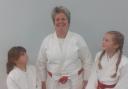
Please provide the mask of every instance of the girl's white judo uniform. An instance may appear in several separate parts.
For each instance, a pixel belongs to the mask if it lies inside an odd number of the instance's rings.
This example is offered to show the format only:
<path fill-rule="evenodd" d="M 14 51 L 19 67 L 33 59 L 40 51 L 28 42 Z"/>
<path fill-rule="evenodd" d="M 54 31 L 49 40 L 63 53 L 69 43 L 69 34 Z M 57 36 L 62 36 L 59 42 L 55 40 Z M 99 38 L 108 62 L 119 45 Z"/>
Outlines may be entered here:
<path fill-rule="evenodd" d="M 91 59 L 91 55 L 90 53 L 87 45 L 83 38 L 79 35 L 75 33 L 69 31 L 65 39 L 59 39 L 56 34 L 57 33 L 53 33 L 47 36 L 44 40 L 41 46 L 39 53 L 37 64 L 37 70 L 39 75 L 38 75 L 42 82 L 43 81 L 47 81 L 47 89 L 81 89 L 83 81 L 83 80 L 87 80 L 88 76 L 89 78 L 89 73 L 92 61 Z M 69 78 L 70 78 L 66 84 L 62 84 L 58 83 L 58 79 L 64 75 L 69 76 Z M 82 73 L 79 75 L 78 76 L 78 71 L 82 68 L 84 68 L 84 73 Z M 50 76 L 47 76 L 47 71 L 51 72 L 53 76 L 52 75 L 52 79 Z"/>
<path fill-rule="evenodd" d="M 126 86 L 128 87 L 126 83 L 125 81 L 124 83 L 126 76 L 128 79 L 127 73 L 128 75 L 128 69 L 125 73 L 124 70 L 126 70 L 126 65 L 128 65 L 128 58 L 123 55 L 122 56 L 121 61 L 119 65 L 118 71 L 117 72 L 117 76 L 113 78 L 111 76 L 115 73 L 116 69 L 116 65 L 118 57 L 118 54 L 119 52 L 115 54 L 112 58 L 108 58 L 107 54 L 105 54 L 102 58 L 101 62 L 102 68 L 103 69 L 99 70 L 98 65 L 98 63 L 101 52 L 100 52 L 96 55 L 95 62 L 95 63 L 91 73 L 91 75 L 88 82 L 87 87 L 84 89 L 97 89 L 97 84 L 98 80 L 102 83 L 107 85 L 111 85 L 115 84 L 117 85 L 113 88 L 110 89 L 128 89 L 126 88 L 120 88 Z"/>
<path fill-rule="evenodd" d="M 41 89 L 39 87 L 39 83 L 37 81 L 36 72 L 36 68 L 33 66 L 27 66 L 26 72 L 24 71 L 23 71 L 17 67 L 16 67 L 8 74 L 7 79 L 7 88 L 10 89 Z"/>

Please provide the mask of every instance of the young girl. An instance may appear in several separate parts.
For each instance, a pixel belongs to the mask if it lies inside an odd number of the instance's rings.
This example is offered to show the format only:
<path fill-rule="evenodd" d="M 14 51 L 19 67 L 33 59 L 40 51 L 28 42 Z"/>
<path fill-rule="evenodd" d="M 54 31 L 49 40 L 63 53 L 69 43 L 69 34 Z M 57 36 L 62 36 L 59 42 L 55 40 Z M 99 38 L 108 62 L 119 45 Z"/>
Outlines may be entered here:
<path fill-rule="evenodd" d="M 102 51 L 97 54 L 95 60 L 94 69 L 93 67 L 92 73 L 88 82 L 86 89 L 127 89 L 125 88 L 120 88 L 118 87 L 122 87 L 118 85 L 126 86 L 124 85 L 126 84 L 122 85 L 124 84 L 121 82 L 119 82 L 123 76 L 121 75 L 125 72 L 122 73 L 122 71 L 128 63 L 128 58 L 123 55 L 123 50 L 124 38 L 123 34 L 117 31 L 110 31 L 106 33 L 103 39 L 102 47 Z"/>
<path fill-rule="evenodd" d="M 37 83 L 36 75 L 36 71 L 34 67 L 35 66 L 29 66 L 27 65 L 28 59 L 27 52 L 26 54 L 26 49 L 22 47 L 18 46 L 17 47 L 13 47 L 9 50 L 8 55 L 7 70 L 8 77 L 7 78 L 7 85 L 8 89 L 36 89 L 38 88 Z"/>

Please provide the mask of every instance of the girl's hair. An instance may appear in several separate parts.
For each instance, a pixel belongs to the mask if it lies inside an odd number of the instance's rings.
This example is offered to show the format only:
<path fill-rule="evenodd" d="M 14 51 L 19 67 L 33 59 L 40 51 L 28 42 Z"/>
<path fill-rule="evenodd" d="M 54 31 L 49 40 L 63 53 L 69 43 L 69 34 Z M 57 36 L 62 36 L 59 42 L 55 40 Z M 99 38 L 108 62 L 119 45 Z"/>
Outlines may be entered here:
<path fill-rule="evenodd" d="M 9 74 L 9 72 L 13 69 L 16 64 L 15 63 L 16 59 L 17 61 L 18 59 L 22 54 L 23 56 L 25 52 L 26 54 L 26 49 L 24 47 L 18 46 L 14 46 L 16 47 L 12 47 L 8 52 L 8 60 L 6 66 L 7 70 L 7 74 Z"/>
<path fill-rule="evenodd" d="M 123 51 L 124 37 L 125 36 L 121 33 L 117 31 L 110 31 L 106 33 L 113 35 L 111 36 L 113 36 L 112 41 L 113 39 L 114 43 L 119 45 L 119 46 L 116 51 L 116 52 L 119 51 L 119 54 L 118 59 L 116 65 L 116 72 L 110 77 L 116 77 L 118 69 L 121 59 Z M 103 56 L 104 56 L 105 52 L 105 50 L 103 50 L 99 58 L 98 66 L 100 70 L 101 69 L 102 69 L 101 61 Z"/>

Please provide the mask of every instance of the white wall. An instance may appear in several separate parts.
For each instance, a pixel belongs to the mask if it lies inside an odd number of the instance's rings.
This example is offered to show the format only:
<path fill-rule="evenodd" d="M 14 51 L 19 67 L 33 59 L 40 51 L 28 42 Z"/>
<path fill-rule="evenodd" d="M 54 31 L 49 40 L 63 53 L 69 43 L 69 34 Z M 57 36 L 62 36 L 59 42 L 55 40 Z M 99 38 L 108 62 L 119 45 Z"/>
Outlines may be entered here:
<path fill-rule="evenodd" d="M 90 49 L 94 57 L 95 53 L 100 50 L 101 41 L 103 36 L 103 33 L 110 30 L 116 30 L 120 31 L 125 34 L 126 39 L 125 42 L 125 46 L 124 48 L 125 54 L 128 54 L 128 35 L 128 10 L 128 4 L 127 6 L 128 0 L 0 0 L 0 89 L 7 89 L 6 86 L 6 68 L 5 68 L 7 57 L 7 52 L 9 48 L 16 45 L 20 45 L 25 47 L 28 51 L 30 59 L 30 64 L 35 64 L 37 54 L 41 43 L 45 36 L 53 31 L 54 31 L 54 29 L 50 15 L 51 15 L 51 10 L 52 10 L 54 6 L 62 5 L 65 6 L 70 9 L 72 17 L 71 18 L 71 25 L 70 30 L 71 30 L 80 34 L 84 37 L 87 42 Z"/>

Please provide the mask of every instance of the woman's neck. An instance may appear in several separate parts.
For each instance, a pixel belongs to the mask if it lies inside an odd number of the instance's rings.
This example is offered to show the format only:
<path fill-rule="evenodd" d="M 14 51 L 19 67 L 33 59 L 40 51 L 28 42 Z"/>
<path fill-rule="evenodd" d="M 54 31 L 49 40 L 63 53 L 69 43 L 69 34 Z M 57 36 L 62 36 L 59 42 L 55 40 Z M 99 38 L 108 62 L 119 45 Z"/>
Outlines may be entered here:
<path fill-rule="evenodd" d="M 63 33 L 56 32 L 58 38 L 62 38 L 62 39 L 66 38 L 67 32 L 63 32 Z"/>

